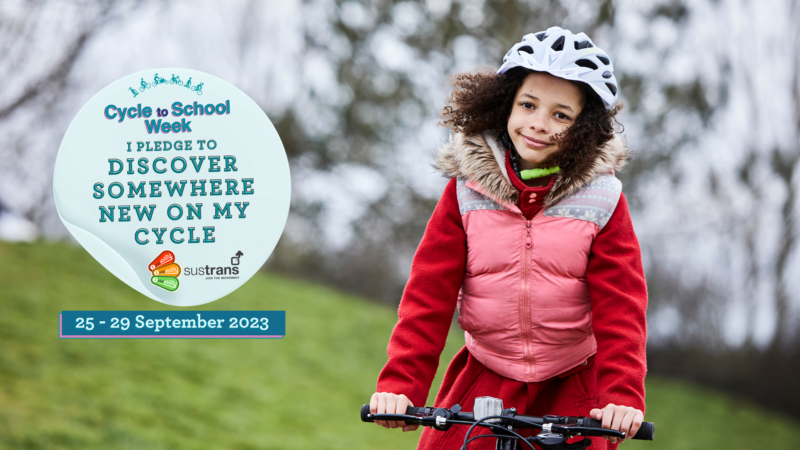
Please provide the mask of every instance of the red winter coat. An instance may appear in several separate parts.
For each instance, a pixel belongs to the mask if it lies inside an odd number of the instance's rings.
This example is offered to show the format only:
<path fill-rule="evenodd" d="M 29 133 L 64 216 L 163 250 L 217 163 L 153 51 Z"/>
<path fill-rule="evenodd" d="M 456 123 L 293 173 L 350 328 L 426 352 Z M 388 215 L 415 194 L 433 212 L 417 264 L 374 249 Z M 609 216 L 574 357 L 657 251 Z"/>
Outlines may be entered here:
<path fill-rule="evenodd" d="M 621 138 L 616 138 L 585 161 L 571 165 L 555 175 L 549 186 L 538 188 L 525 186 L 508 167 L 507 157 L 494 136 L 486 135 L 456 136 L 440 153 L 436 166 L 451 179 L 434 212 L 413 261 L 411 273 L 399 309 L 399 319 L 388 345 L 389 360 L 378 378 L 378 391 L 406 395 L 414 405 L 421 406 L 427 397 L 447 335 L 451 319 L 464 282 L 467 263 L 467 237 L 456 191 L 456 178 L 467 180 L 498 204 L 515 205 L 528 220 L 541 209 L 557 205 L 602 175 L 624 164 L 627 151 Z M 504 398 L 505 407 L 515 406 L 522 414 L 534 412 L 567 415 L 588 415 L 589 409 L 605 407 L 609 402 L 645 410 L 644 393 L 646 327 L 645 316 L 647 297 L 639 247 L 631 222 L 625 198 L 621 195 L 611 216 L 592 241 L 585 274 L 591 305 L 591 331 L 597 343 L 596 352 L 589 360 L 541 382 L 509 379 L 489 370 L 464 348 L 451 364 L 435 406 L 453 406 L 437 402 L 471 401 L 481 395 L 506 395 L 514 398 Z M 424 449 L 439 436 L 426 431 L 423 437 Z M 476 392 L 474 387 L 482 383 L 484 392 Z M 461 403 L 466 411 L 471 411 L 472 404 Z M 500 381 L 486 384 L 490 378 Z M 538 411 L 545 406 L 554 409 Z"/>

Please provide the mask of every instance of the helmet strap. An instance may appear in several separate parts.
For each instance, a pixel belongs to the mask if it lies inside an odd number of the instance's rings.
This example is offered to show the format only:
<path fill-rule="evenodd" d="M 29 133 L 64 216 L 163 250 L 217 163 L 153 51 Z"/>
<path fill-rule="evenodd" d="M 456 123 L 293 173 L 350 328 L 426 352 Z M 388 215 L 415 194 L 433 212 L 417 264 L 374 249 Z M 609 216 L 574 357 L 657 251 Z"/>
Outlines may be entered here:
<path fill-rule="evenodd" d="M 520 170 L 519 165 L 519 161 L 520 157 L 512 141 L 511 140 L 507 130 L 501 135 L 501 141 L 505 147 L 510 150 L 509 154 L 512 168 L 519 178 L 523 180 L 528 180 L 547 176 L 560 171 L 560 167 L 544 168 L 540 168 L 529 170 Z"/>
<path fill-rule="evenodd" d="M 505 148 L 509 149 L 509 153 L 511 165 L 514 171 L 521 180 L 521 176 L 519 166 L 519 155 L 513 143 L 507 130 L 505 130 L 501 136 L 501 141 Z"/>

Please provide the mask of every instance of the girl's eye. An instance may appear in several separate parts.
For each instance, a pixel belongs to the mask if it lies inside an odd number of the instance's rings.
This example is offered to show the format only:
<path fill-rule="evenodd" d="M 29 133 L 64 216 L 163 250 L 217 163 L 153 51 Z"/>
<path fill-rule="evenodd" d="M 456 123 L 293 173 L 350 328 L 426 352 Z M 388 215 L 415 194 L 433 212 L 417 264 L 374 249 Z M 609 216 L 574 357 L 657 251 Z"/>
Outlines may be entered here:
<path fill-rule="evenodd" d="M 555 114 L 556 118 L 563 120 L 570 120 L 570 117 L 561 112 L 558 112 Z"/>
<path fill-rule="evenodd" d="M 520 105 L 525 109 L 534 109 L 534 105 L 532 103 L 528 102 L 522 102 Z"/>

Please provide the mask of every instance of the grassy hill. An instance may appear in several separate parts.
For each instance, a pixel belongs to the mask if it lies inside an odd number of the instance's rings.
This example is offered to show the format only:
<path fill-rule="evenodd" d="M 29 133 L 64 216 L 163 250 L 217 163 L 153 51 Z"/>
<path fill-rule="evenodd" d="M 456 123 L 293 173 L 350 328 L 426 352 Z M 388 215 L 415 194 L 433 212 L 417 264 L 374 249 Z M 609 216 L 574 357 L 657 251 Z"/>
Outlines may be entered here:
<path fill-rule="evenodd" d="M 58 340 L 58 314 L 63 310 L 177 310 L 148 299 L 124 285 L 79 248 L 64 243 L 0 244 L 0 449 L 312 449 L 413 449 L 420 433 L 404 433 L 359 422 L 359 405 L 368 401 L 385 358 L 385 349 L 395 318 L 395 311 L 353 297 L 304 282 L 262 273 L 225 299 L 195 309 L 286 310 L 288 335 L 282 340 Z M 625 442 L 623 449 L 710 449 L 794 448 L 798 424 L 735 399 L 697 387 L 652 377 L 648 379 L 648 420 L 657 423 L 656 442 Z M 444 366 L 463 343 L 464 339 L 454 331 L 442 358 Z"/>

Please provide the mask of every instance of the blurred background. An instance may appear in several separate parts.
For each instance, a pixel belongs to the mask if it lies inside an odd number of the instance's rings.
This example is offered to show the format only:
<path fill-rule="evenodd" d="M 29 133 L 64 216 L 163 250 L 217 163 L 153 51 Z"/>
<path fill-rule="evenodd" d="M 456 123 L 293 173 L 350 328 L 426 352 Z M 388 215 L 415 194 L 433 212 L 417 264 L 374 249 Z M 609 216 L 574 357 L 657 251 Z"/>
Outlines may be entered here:
<path fill-rule="evenodd" d="M 648 361 L 652 379 L 710 391 L 784 417 L 792 433 L 798 430 L 800 394 L 800 242 L 800 27 L 800 2 L 791 0 L 655 0 L 434 0 L 393 2 L 388 0 L 174 1 L 122 0 L 92 1 L 2 0 L 0 4 L 0 236 L 0 257 L 8 270 L 0 272 L 0 326 L 5 356 L 1 361 L 0 434 L 10 448 L 40 448 L 18 430 L 40 424 L 22 394 L 30 374 L 51 363 L 48 355 L 68 347 L 89 359 L 105 348 L 104 343 L 55 342 L 26 350 L 17 347 L 34 298 L 60 312 L 66 295 L 94 298 L 81 273 L 52 285 L 30 282 L 78 261 L 130 302 L 102 304 L 109 298 L 96 297 L 97 309 L 162 307 L 132 294 L 73 244 L 53 243 L 70 239 L 55 210 L 52 192 L 53 167 L 59 144 L 73 117 L 97 91 L 128 73 L 159 67 L 185 67 L 207 72 L 236 85 L 261 105 L 278 130 L 290 160 L 293 188 L 291 213 L 283 237 L 264 269 L 263 290 L 286 282 L 301 290 L 310 280 L 336 290 L 335 298 L 353 298 L 353 311 L 365 308 L 380 317 L 369 365 L 350 369 L 366 381 L 352 392 L 365 403 L 385 357 L 384 350 L 417 244 L 446 181 L 431 169 L 432 152 L 448 138 L 447 130 L 435 124 L 450 88 L 446 77 L 484 64 L 497 68 L 508 48 L 527 34 L 555 25 L 588 35 L 611 56 L 625 108 L 620 118 L 635 160 L 620 174 L 642 248 L 650 295 Z M 217 303 L 264 309 L 264 293 L 249 288 Z M 220 352 L 271 352 L 290 344 L 220 343 Z M 35 323 L 50 340 L 56 331 L 50 324 Z M 182 354 L 189 344 L 157 344 Z M 114 344 L 148 352 L 141 342 Z M 41 448 L 71 447 L 68 439 Z M 290 309 L 276 297 L 272 309 Z M 456 332 L 448 347 L 462 345 Z M 73 301 L 76 309 L 89 309 L 86 302 Z"/>

